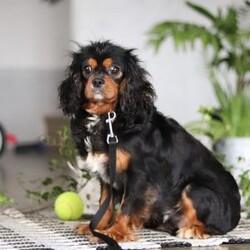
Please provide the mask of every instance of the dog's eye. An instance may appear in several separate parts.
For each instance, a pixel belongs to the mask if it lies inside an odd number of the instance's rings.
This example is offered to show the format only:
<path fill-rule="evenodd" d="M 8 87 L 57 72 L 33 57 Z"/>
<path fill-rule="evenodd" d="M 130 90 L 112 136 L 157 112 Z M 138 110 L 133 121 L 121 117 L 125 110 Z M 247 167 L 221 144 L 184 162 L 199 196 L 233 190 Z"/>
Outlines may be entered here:
<path fill-rule="evenodd" d="M 117 75 L 119 73 L 120 69 L 118 66 L 113 65 L 113 66 L 110 67 L 109 73 L 112 75 Z"/>
<path fill-rule="evenodd" d="M 85 74 L 89 74 L 93 71 L 92 70 L 91 66 L 87 65 L 88 66 L 84 66 L 83 69 L 83 70 Z"/>

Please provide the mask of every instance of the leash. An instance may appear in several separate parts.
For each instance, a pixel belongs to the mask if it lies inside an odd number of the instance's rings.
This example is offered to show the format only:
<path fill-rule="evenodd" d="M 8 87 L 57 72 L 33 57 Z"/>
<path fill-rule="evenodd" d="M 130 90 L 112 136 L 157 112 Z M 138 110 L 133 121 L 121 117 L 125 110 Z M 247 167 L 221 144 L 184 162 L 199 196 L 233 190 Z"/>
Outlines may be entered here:
<path fill-rule="evenodd" d="M 118 243 L 112 238 L 107 235 L 104 234 L 97 231 L 96 232 L 96 228 L 102 217 L 103 217 L 109 206 L 109 205 L 113 198 L 113 192 L 112 187 L 114 183 L 115 179 L 116 169 L 116 144 L 118 143 L 118 139 L 116 135 L 114 134 L 112 124 L 114 121 L 116 117 L 116 113 L 114 112 L 109 112 L 108 114 L 108 118 L 106 121 L 109 127 L 109 133 L 107 136 L 107 143 L 109 146 L 109 176 L 110 180 L 109 187 L 109 193 L 105 200 L 95 215 L 92 219 L 89 225 L 89 227 L 93 235 L 101 239 L 106 243 L 108 244 L 107 250 L 122 250 L 122 249 Z"/>

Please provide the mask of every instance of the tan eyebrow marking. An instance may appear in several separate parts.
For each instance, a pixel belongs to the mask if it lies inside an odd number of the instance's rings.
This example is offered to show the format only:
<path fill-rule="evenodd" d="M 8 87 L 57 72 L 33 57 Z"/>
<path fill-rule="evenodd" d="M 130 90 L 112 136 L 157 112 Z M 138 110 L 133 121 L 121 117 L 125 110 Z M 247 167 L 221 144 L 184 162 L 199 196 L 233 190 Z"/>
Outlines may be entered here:
<path fill-rule="evenodd" d="M 97 61 L 95 59 L 91 58 L 88 60 L 88 65 L 93 69 L 97 67 Z"/>
<path fill-rule="evenodd" d="M 103 61 L 103 65 L 106 69 L 110 67 L 113 63 L 112 59 L 111 58 L 107 58 Z"/>

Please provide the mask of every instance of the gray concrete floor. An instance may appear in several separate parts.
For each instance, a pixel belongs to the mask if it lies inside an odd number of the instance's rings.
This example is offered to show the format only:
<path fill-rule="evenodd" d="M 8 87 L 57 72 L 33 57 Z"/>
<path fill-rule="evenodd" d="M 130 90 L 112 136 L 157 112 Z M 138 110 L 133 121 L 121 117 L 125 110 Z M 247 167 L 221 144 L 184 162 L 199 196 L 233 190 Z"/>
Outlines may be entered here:
<path fill-rule="evenodd" d="M 34 153 L 36 152 L 29 153 L 17 154 L 12 150 L 8 150 L 0 159 L 0 190 L 5 192 L 16 202 L 12 205 L 23 212 L 33 212 L 38 211 L 46 213 L 51 214 L 52 208 L 51 202 L 46 202 L 38 203 L 36 200 L 28 198 L 26 194 L 26 190 L 38 190 L 44 187 L 40 181 L 47 177 L 51 177 L 55 179 L 59 184 L 63 184 L 59 177 L 61 173 L 60 171 L 53 172 L 49 171 L 48 166 L 48 161 L 55 156 L 53 152 L 52 154 L 50 151 L 42 153 Z M 250 243 L 245 245 L 225 245 L 214 247 L 204 247 L 198 249 L 202 250 L 215 250 L 250 250 Z M 174 248 L 172 249 L 179 250 L 183 248 Z M 185 248 L 186 249 L 195 249 L 193 248 Z"/>
<path fill-rule="evenodd" d="M 0 161 L 0 191 L 6 192 L 14 201 L 13 206 L 23 212 L 30 212 L 42 209 L 47 208 L 51 206 L 51 202 L 44 202 L 46 201 L 39 202 L 35 199 L 27 197 L 27 190 L 37 191 L 45 188 L 41 182 L 47 177 L 52 178 L 56 184 L 62 185 L 64 183 L 60 177 L 63 171 L 50 171 L 48 162 L 55 157 L 55 153 L 51 151 L 45 151 L 41 153 L 35 152 L 28 152 L 16 154 L 14 150 L 8 150 L 1 156 Z"/>

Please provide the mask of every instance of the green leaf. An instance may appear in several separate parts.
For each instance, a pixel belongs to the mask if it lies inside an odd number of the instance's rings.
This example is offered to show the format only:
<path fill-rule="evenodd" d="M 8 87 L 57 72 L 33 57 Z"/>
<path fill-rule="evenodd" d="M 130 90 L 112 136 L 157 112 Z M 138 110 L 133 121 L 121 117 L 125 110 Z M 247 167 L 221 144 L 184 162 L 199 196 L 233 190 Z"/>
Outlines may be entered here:
<path fill-rule="evenodd" d="M 212 68 L 209 68 L 209 72 L 210 78 L 212 82 L 213 88 L 218 101 L 219 101 L 220 107 L 223 109 L 227 107 L 229 99 L 228 93 L 226 92 L 220 84 L 217 78 L 216 77 L 215 73 Z"/>
<path fill-rule="evenodd" d="M 0 206 L 3 205 L 9 204 L 14 202 L 13 201 L 13 200 L 8 197 L 5 193 L 1 192 L 0 193 Z"/>
<path fill-rule="evenodd" d="M 41 198 L 45 200 L 46 201 L 50 200 L 49 199 L 49 192 L 46 191 L 46 192 L 41 193 Z"/>
<path fill-rule="evenodd" d="M 52 190 L 51 196 L 53 197 L 57 197 L 58 196 L 65 191 L 59 186 L 54 186 Z"/>
<path fill-rule="evenodd" d="M 215 16 L 210 12 L 206 9 L 199 5 L 192 3 L 188 1 L 185 3 L 191 8 L 202 15 L 206 17 L 214 22 L 216 20 L 216 16 Z"/>
<path fill-rule="evenodd" d="M 201 41 L 204 48 L 211 46 L 217 51 L 221 46 L 220 39 L 217 37 L 204 26 L 194 24 L 178 22 L 170 22 L 166 21 L 158 24 L 152 27 L 148 33 L 149 39 L 149 44 L 157 50 L 167 38 L 172 38 L 177 48 L 181 46 L 184 50 L 189 44 L 190 47 L 194 47 L 196 41 Z"/>
<path fill-rule="evenodd" d="M 58 159 L 52 158 L 54 159 L 50 159 L 48 163 L 49 165 L 49 170 L 52 172 L 59 168 L 60 166 L 60 160 Z"/>
<path fill-rule="evenodd" d="M 47 186 L 53 183 L 53 180 L 51 178 L 47 177 L 46 179 L 42 181 L 42 184 L 45 186 Z"/>

